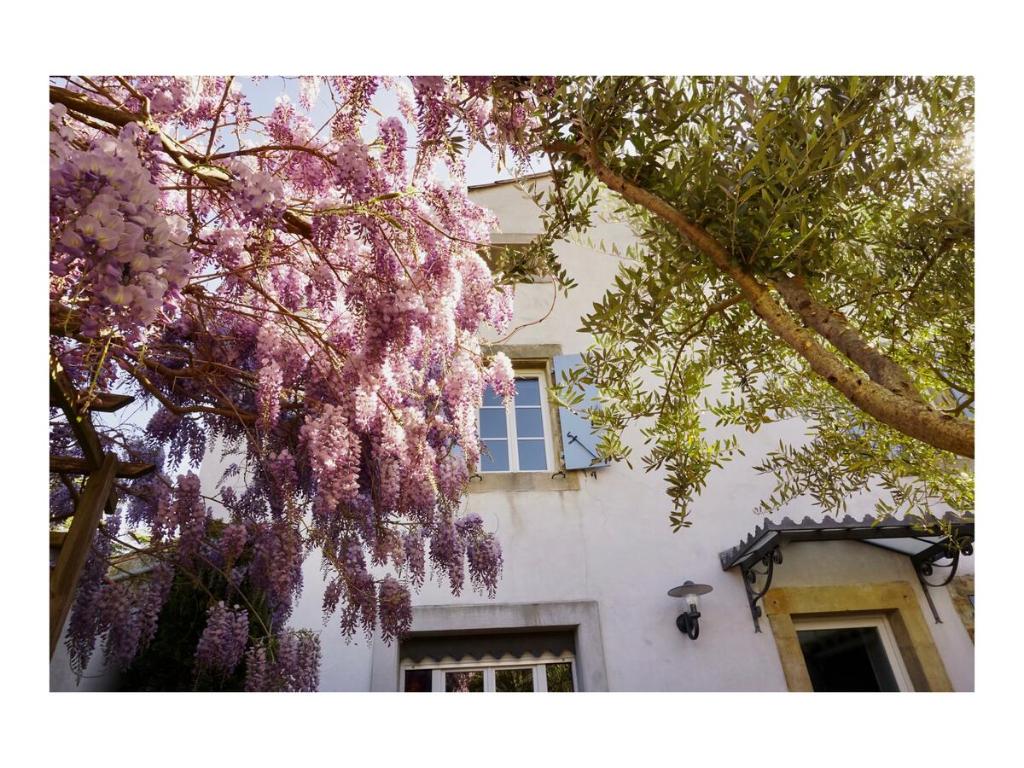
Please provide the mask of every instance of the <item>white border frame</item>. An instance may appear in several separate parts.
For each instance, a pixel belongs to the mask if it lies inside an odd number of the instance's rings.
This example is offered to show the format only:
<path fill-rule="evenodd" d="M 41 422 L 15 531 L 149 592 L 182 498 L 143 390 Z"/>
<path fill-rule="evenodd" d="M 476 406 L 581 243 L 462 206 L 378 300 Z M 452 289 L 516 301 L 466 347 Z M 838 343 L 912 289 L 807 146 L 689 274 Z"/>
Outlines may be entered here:
<path fill-rule="evenodd" d="M 915 690 L 887 617 L 881 614 L 841 618 L 805 618 L 793 617 L 794 627 L 797 633 L 803 630 L 865 628 L 873 627 L 877 629 L 897 685 L 900 692 L 911 692 Z"/>

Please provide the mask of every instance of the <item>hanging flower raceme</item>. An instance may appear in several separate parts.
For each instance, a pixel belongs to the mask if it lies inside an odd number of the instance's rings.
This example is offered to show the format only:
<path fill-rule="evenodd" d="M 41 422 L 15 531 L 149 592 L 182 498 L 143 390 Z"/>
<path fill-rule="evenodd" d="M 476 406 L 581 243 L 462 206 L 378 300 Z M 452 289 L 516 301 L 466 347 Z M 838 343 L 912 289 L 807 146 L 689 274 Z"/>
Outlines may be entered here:
<path fill-rule="evenodd" d="M 317 690 L 319 678 L 320 644 L 316 636 L 304 631 L 284 633 L 250 646 L 245 657 L 246 673 L 244 690 L 252 692 L 308 692 Z"/>
<path fill-rule="evenodd" d="M 140 156 L 142 133 L 134 123 L 124 127 L 117 136 L 99 136 L 83 145 L 67 126 L 67 110 L 60 104 L 51 109 L 50 231 L 51 237 L 51 301 L 62 301 L 76 309 L 84 336 L 97 336 L 102 328 L 112 326 L 133 338 L 157 320 L 159 311 L 174 303 L 191 270 L 190 253 L 178 244 L 180 233 L 177 220 L 167 218 L 159 208 L 160 194 Z"/>
<path fill-rule="evenodd" d="M 228 607 L 223 601 L 219 601 L 208 608 L 206 626 L 200 638 L 196 651 L 196 660 L 199 669 L 217 671 L 226 674 L 232 673 L 245 652 L 249 637 L 249 613 L 238 606 Z"/>
<path fill-rule="evenodd" d="M 489 387 L 500 397 L 507 402 L 515 395 L 515 378 L 511 362 L 505 353 L 500 352 L 494 355 L 486 376 L 486 381 Z"/>
<path fill-rule="evenodd" d="M 178 559 L 185 564 L 191 564 L 198 553 L 203 542 L 206 529 L 207 509 L 201 495 L 199 477 L 192 472 L 179 477 L 175 505 L 176 518 L 179 531 L 178 550 Z"/>
<path fill-rule="evenodd" d="M 389 643 L 394 639 L 407 633 L 412 624 L 411 597 L 408 588 L 392 576 L 388 575 L 381 582 L 379 586 L 380 624 L 381 635 L 385 643 Z"/>

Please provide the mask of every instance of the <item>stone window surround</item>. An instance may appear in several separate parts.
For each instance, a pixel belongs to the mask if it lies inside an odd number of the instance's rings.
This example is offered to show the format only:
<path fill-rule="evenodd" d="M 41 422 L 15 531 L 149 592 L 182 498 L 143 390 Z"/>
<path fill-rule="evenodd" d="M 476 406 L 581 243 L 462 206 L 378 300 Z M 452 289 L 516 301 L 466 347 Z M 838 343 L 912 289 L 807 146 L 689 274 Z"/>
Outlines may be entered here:
<path fill-rule="evenodd" d="M 905 581 L 837 586 L 783 587 L 770 589 L 764 597 L 765 612 L 770 622 L 789 691 L 813 691 L 812 685 L 797 635 L 793 618 L 857 616 L 867 614 L 881 614 L 886 616 L 895 636 L 899 650 L 916 691 L 953 691 L 952 686 L 925 620 L 912 585 Z"/>
<path fill-rule="evenodd" d="M 975 607 L 972 601 L 975 592 L 974 579 L 974 573 L 958 575 L 948 587 L 954 606 L 973 644 L 974 641 L 975 619 Z"/>
<path fill-rule="evenodd" d="M 579 491 L 580 484 L 579 473 L 584 470 L 564 470 L 563 451 L 560 420 L 557 407 L 548 396 L 547 401 L 553 458 L 553 468 L 545 472 L 512 472 L 478 473 L 471 476 L 467 489 L 471 493 L 537 491 Z M 563 354 L 561 344 L 525 344 L 521 345 L 484 345 L 482 351 L 486 354 L 504 352 L 511 360 L 514 368 L 542 370 L 546 373 L 545 385 L 549 391 L 553 383 L 553 358 Z"/>
<path fill-rule="evenodd" d="M 424 632 L 457 634 L 530 628 L 575 628 L 575 659 L 578 688 L 579 692 L 608 691 L 608 684 L 598 606 L 597 601 L 567 601 L 563 602 L 497 603 L 466 605 L 434 605 L 413 607 L 413 633 Z M 399 690 L 400 657 L 398 643 L 386 644 L 376 635 L 372 643 L 370 691 L 395 692 Z"/>

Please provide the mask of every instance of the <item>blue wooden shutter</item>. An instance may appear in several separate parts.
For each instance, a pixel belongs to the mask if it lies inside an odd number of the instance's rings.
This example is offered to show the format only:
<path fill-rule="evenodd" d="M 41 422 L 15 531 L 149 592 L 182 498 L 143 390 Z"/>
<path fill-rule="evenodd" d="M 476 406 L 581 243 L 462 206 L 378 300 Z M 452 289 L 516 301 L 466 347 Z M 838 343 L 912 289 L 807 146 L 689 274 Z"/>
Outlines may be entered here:
<path fill-rule="evenodd" d="M 594 462 L 598 454 L 597 447 L 599 436 L 594 431 L 589 420 L 579 413 L 575 413 L 567 408 L 558 407 L 565 469 L 590 469 L 608 466 L 606 461 Z M 581 365 L 582 357 L 579 353 L 553 357 L 553 364 L 556 385 L 563 384 L 563 374 Z M 591 385 L 582 385 L 583 401 L 574 409 L 578 411 L 598 407 L 596 388 Z"/>

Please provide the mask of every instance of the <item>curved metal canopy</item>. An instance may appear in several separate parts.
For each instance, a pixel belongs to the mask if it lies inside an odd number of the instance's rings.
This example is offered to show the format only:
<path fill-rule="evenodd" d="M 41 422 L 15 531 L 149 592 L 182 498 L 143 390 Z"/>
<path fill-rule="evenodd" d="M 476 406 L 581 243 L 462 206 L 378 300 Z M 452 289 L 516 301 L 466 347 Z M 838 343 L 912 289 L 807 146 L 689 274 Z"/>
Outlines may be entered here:
<path fill-rule="evenodd" d="M 807 517 L 797 523 L 788 517 L 777 523 L 769 520 L 757 526 L 741 543 L 719 554 L 723 571 L 739 566 L 742 572 L 756 632 L 760 632 L 758 620 L 762 609 L 756 604 L 770 588 L 774 567 L 782 562 L 781 544 L 792 542 L 855 540 L 878 546 L 909 557 L 923 587 L 937 624 L 941 622 L 926 588 L 946 586 L 955 576 L 960 555 L 973 554 L 974 520 L 949 515 L 925 519 L 907 518 L 880 521 L 869 515 L 860 520 L 847 515 L 839 520 L 829 517 L 818 520 Z M 938 585 L 927 580 L 935 568 L 949 568 L 949 575 Z M 766 576 L 764 585 L 759 591 L 752 587 L 761 575 Z M 765 571 L 754 570 L 760 563 Z"/>

